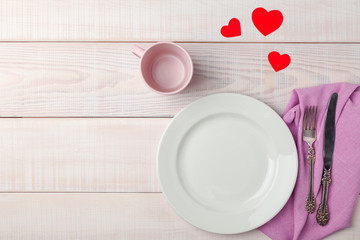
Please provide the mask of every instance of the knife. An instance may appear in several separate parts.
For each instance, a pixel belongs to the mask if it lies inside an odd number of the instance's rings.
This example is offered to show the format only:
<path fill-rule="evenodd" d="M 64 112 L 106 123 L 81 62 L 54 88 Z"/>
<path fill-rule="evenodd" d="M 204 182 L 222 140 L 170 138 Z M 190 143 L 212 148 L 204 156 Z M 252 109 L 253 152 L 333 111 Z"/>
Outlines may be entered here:
<path fill-rule="evenodd" d="M 327 203 L 328 191 L 331 180 L 330 174 L 330 170 L 332 165 L 334 148 L 335 138 L 335 125 L 336 107 L 337 103 L 338 95 L 337 93 L 333 93 L 330 99 L 328 106 L 325 124 L 324 135 L 324 144 L 323 155 L 324 165 L 322 181 L 322 194 L 321 203 L 319 206 L 316 217 L 318 224 L 322 226 L 326 225 L 329 220 L 329 215 Z"/>

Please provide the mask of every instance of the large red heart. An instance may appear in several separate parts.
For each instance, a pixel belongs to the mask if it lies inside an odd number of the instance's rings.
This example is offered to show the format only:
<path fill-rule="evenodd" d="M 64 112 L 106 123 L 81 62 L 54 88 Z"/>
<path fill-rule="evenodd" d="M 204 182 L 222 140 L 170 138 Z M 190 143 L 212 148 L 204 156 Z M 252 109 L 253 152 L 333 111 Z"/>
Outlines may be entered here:
<path fill-rule="evenodd" d="M 269 12 L 263 8 L 260 7 L 255 9 L 252 14 L 252 20 L 256 28 L 265 36 L 273 32 L 280 27 L 283 21 L 283 16 L 281 12 L 277 10 L 273 10 Z"/>
<path fill-rule="evenodd" d="M 290 64 L 291 60 L 290 56 L 287 54 L 280 55 L 278 52 L 274 51 L 270 53 L 269 52 L 268 59 L 271 65 L 275 71 L 276 72 L 277 72 L 285 68 Z"/>
<path fill-rule="evenodd" d="M 241 34 L 241 30 L 240 21 L 236 18 L 232 18 L 229 22 L 229 24 L 222 27 L 221 29 L 221 33 L 223 36 L 228 38 L 233 37 L 240 36 Z"/>

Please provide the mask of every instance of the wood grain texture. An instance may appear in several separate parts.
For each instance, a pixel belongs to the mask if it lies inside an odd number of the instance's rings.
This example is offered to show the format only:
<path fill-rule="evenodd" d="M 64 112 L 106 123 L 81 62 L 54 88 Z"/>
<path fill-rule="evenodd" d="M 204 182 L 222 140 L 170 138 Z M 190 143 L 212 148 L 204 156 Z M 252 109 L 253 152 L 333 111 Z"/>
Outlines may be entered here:
<path fill-rule="evenodd" d="M 226 44 L 206 43 L 185 43 L 181 44 L 192 56 L 194 64 L 194 74 L 192 82 L 183 92 L 170 96 L 163 96 L 153 92 L 146 87 L 139 73 L 139 60 L 130 51 L 132 44 L 128 43 L 1 43 L 0 48 L 0 116 L 5 117 L 140 117 L 171 117 L 186 105 L 206 95 L 222 92 L 240 93 L 254 97 L 268 104 L 278 112 L 282 113 L 290 96 L 292 89 L 342 81 L 356 83 L 360 83 L 360 44 L 246 44 L 230 43 Z M 292 61 L 289 67 L 277 73 L 270 66 L 266 56 L 272 51 L 290 54 Z M 146 48 L 150 44 L 140 44 Z"/>
<path fill-rule="evenodd" d="M 58 1 L 36 0 L 2 0 L 0 7 L 0 40 L 6 41 L 148 41 L 170 40 L 175 41 L 209 41 L 266 42 L 270 41 L 301 42 L 360 42 L 360 29 L 358 25 L 360 21 L 360 4 L 358 0 L 349 0 L 345 2 L 336 0 L 319 1 L 307 0 L 298 1 L 278 0 L 266 0 L 246 1 L 230 0 L 214 1 L 192 0 L 158 0 L 150 1 L 134 0 L 130 1 L 120 0 L 105 1 L 99 0 L 66 0 Z M 265 37 L 254 27 L 251 18 L 252 11 L 258 7 L 263 7 L 269 10 L 276 9 L 281 10 L 284 16 L 283 25 L 274 33 Z M 242 33 L 240 37 L 228 39 L 221 36 L 220 31 L 221 26 L 225 25 L 232 17 L 237 17 L 241 21 Z"/>
<path fill-rule="evenodd" d="M 39 118 L 0 118 L 0 192 L 139 192 L 161 192 L 156 172 L 156 154 L 160 139 L 171 119 L 165 118 Z"/>
<path fill-rule="evenodd" d="M 88 240 L 97 239 L 107 240 L 120 239 L 135 239 L 159 240 L 164 239 L 181 240 L 196 239 L 200 240 L 231 239 L 270 239 L 257 230 L 235 235 L 221 235 L 209 233 L 196 228 L 179 218 L 166 202 L 162 194 L 157 193 L 149 194 L 136 194 L 132 193 L 122 194 L 98 194 L 90 193 L 88 194 L 0 194 L 0 238 L 12 240 L 42 240 L 84 239 Z M 358 205 L 350 228 L 331 235 L 328 239 L 337 239 L 356 240 L 360 234 L 360 209 Z"/>
<path fill-rule="evenodd" d="M 147 118 L 143 119 L 89 118 L 84 119 L 76 118 L 69 119 L 5 118 L 0 118 L 0 192 L 160 192 L 156 171 L 156 153 L 160 138 L 170 119 L 155 119 Z"/>

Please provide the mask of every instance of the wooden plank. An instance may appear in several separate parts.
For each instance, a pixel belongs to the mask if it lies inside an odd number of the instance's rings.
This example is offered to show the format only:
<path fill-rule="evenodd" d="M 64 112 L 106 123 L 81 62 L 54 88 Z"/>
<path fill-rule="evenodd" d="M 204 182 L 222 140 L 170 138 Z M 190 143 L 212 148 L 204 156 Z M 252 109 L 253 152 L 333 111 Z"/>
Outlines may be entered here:
<path fill-rule="evenodd" d="M 337 0 L 318 1 L 308 0 L 299 1 L 277 0 L 240 1 L 234 0 L 213 1 L 189 0 L 178 1 L 174 0 L 160 0 L 150 1 L 134 0 L 130 1 L 118 0 L 111 1 L 93 0 L 68 0 L 58 1 L 36 0 L 2 0 L 0 10 L 0 40 L 6 41 L 144 41 L 172 40 L 177 41 L 204 41 L 271 42 L 277 41 L 290 42 L 360 42 L 360 29 L 358 25 L 360 21 L 360 4 L 358 0 L 349 0 L 345 3 Z M 283 12 L 284 18 L 283 25 L 274 33 L 265 37 L 254 27 L 251 18 L 252 11 L 258 7 L 263 7 L 268 10 L 277 9 Z M 228 39 L 221 36 L 220 31 L 221 26 L 225 25 L 233 16 L 240 19 L 242 27 L 242 37 Z"/>
<path fill-rule="evenodd" d="M 205 232 L 190 225 L 178 217 L 174 211 L 170 208 L 161 194 L 129 194 L 0 194 L 0 209 L 2 213 L 0 217 L 0 238 L 12 240 L 19 239 L 35 240 L 44 239 L 60 240 L 67 239 L 112 239 L 129 239 L 133 240 L 140 239 L 156 240 L 167 239 L 197 239 L 202 240 L 225 239 L 269 239 L 259 231 L 254 231 L 240 235 L 224 236 Z"/>
<path fill-rule="evenodd" d="M 186 43 L 180 44 L 189 51 L 193 59 L 195 70 L 193 79 L 189 87 L 179 94 L 168 96 L 159 95 L 149 90 L 142 81 L 139 70 L 139 61 L 130 51 L 132 43 L 1 43 L 0 48 L 0 116 L 5 117 L 142 117 L 171 117 L 186 105 L 199 98 L 211 94 L 222 92 L 234 92 L 252 96 L 268 104 L 280 114 L 284 110 L 292 89 L 342 81 L 356 83 L 360 83 L 360 44 L 246 44 L 230 43 L 226 44 L 204 43 Z M 276 73 L 271 67 L 267 59 L 268 52 L 275 51 L 291 55 L 292 62 L 288 68 Z M 150 44 L 140 44 L 146 48 Z"/>
<path fill-rule="evenodd" d="M 76 118 L 69 119 L 21 118 L 0 118 L 0 164 L 1 168 L 0 175 L 0 192 L 160 192 L 156 171 L 156 153 L 161 136 L 170 119 L 146 119 L 88 118 L 84 119 Z"/>
<path fill-rule="evenodd" d="M 59 119 L 51 118 L 0 118 L 0 192 L 102 192 L 106 193 L 113 192 L 161 192 L 156 172 L 156 154 L 159 142 L 162 135 L 171 119 L 153 118 L 63 118 Z"/>
<path fill-rule="evenodd" d="M 154 239 L 159 240 L 164 239 L 185 240 L 189 239 L 208 240 L 221 239 L 225 240 L 234 239 L 270 239 L 258 230 L 254 230 L 246 233 L 234 235 L 221 235 L 209 233 L 192 226 L 176 215 L 166 202 L 162 194 L 136 194 L 132 193 L 122 194 L 98 194 L 91 193 L 87 194 L 0 194 L 0 238 L 12 240 L 23 239 L 31 240 L 52 239 L 100 239 L 104 240 L 111 239 Z M 352 227 L 335 233 L 328 238 L 333 240 L 340 239 L 354 240 L 360 238 L 360 209 L 358 204 L 352 223 Z"/>

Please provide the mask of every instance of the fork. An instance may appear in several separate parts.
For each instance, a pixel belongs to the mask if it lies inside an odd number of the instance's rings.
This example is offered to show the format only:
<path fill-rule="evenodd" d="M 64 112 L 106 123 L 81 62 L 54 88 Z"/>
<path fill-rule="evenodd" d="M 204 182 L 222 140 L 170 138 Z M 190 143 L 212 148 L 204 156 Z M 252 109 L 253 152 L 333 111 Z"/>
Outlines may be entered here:
<path fill-rule="evenodd" d="M 315 159 L 313 144 L 315 142 L 316 138 L 316 129 L 317 115 L 318 107 L 316 106 L 312 106 L 308 107 L 308 105 L 305 110 L 303 121 L 303 141 L 305 141 L 308 145 L 308 150 L 307 159 L 310 166 L 309 183 L 309 189 L 306 201 L 306 209 L 308 213 L 312 214 L 315 210 L 316 205 L 313 190 L 313 170 Z"/>

